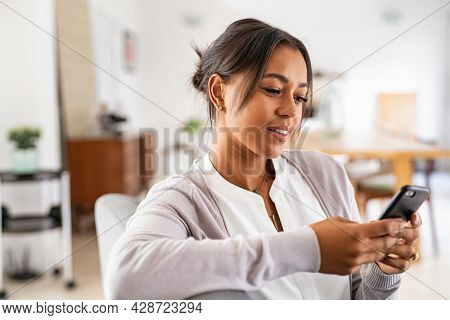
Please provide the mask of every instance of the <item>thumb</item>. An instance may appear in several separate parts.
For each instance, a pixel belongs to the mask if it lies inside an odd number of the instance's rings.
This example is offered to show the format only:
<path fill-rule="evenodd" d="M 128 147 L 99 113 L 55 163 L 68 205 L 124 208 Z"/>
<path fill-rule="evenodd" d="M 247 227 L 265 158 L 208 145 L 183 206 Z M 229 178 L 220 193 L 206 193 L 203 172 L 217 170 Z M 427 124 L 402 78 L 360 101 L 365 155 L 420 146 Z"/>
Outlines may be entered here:
<path fill-rule="evenodd" d="M 410 220 L 412 227 L 416 228 L 414 227 L 420 227 L 422 223 L 422 222 L 421 218 L 419 214 L 415 212 L 415 214 L 414 212 L 411 218 L 411 222 Z"/>

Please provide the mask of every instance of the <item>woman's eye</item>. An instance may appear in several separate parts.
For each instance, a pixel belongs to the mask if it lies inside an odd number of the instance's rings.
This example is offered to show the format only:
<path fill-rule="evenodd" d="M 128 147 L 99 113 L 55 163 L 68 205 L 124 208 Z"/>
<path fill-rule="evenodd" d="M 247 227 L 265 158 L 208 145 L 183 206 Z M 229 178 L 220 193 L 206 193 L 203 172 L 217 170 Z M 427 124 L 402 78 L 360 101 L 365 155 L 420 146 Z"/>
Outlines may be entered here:
<path fill-rule="evenodd" d="M 278 89 L 269 88 L 265 88 L 265 91 L 271 94 L 280 94 L 280 90 Z"/>
<path fill-rule="evenodd" d="M 272 95 L 277 95 L 281 94 L 281 90 L 280 89 L 270 88 L 264 88 L 265 91 Z M 297 96 L 293 98 L 297 104 L 299 103 L 303 103 L 307 102 L 307 98 L 303 96 Z"/>
<path fill-rule="evenodd" d="M 307 98 L 303 96 L 298 96 L 294 98 L 297 103 L 305 103 L 307 102 Z"/>

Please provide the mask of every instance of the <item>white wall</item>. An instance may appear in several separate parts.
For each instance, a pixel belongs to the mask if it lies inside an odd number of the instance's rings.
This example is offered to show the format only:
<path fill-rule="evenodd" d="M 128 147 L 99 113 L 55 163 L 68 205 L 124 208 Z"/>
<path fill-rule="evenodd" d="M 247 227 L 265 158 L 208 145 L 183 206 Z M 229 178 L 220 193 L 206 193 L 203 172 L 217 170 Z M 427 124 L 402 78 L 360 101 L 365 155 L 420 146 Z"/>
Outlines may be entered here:
<path fill-rule="evenodd" d="M 95 61 L 101 68 L 106 70 L 119 80 L 114 79 L 99 68 L 96 69 L 99 102 L 106 101 L 111 109 L 124 113 L 129 119 L 129 129 L 135 131 L 141 128 L 154 128 L 161 134 L 165 128 L 172 130 L 178 127 L 191 115 L 205 115 L 201 101 L 190 90 L 189 83 L 195 61 L 195 53 L 189 46 L 193 38 L 192 33 L 207 35 L 206 39 L 211 40 L 226 26 L 227 22 L 219 23 L 213 32 L 204 27 L 193 30 L 188 30 L 181 19 L 184 13 L 189 11 L 192 6 L 199 6 L 200 2 L 167 1 L 156 4 L 149 1 L 136 0 L 131 2 L 118 1 L 90 0 L 93 31 L 93 44 Z M 137 34 L 137 67 L 134 73 L 125 72 L 122 65 L 121 44 L 121 32 L 128 29 Z M 226 9 L 216 3 L 211 4 L 205 3 L 211 12 L 226 13 Z M 174 137 L 160 135 L 159 146 L 164 144 L 165 139 Z"/>
<path fill-rule="evenodd" d="M 450 129 L 448 125 L 450 120 L 450 9 L 447 15 L 447 29 L 446 27 L 447 32 L 446 36 L 447 40 L 446 57 L 446 77 L 445 81 L 446 95 L 445 111 L 443 119 L 443 130 L 442 130 L 444 138 L 444 145 L 450 149 Z"/>
<path fill-rule="evenodd" d="M 447 26 L 446 31 L 447 29 L 446 37 L 447 41 L 446 56 L 446 66 L 445 71 L 446 69 L 445 89 L 446 95 L 445 99 L 444 114 L 441 120 L 442 125 L 441 129 L 442 129 L 443 142 L 442 143 L 443 146 L 450 149 L 450 130 L 449 126 L 450 116 L 450 9 L 447 13 Z M 450 160 L 446 160 L 444 166 L 446 170 L 450 172 Z"/>
<path fill-rule="evenodd" d="M 52 38 L 4 6 L 0 5 L 0 63 L 1 67 L 0 80 L 0 169 L 10 169 L 13 146 L 7 139 L 7 132 L 12 127 L 20 125 L 30 125 L 40 127 L 42 131 L 42 137 L 38 143 L 40 168 L 56 169 L 60 167 L 59 122 L 58 118 L 56 77 L 55 42 Z M 4 2 L 21 13 L 47 31 L 54 35 L 53 0 L 9 0 Z"/>
<path fill-rule="evenodd" d="M 122 113 L 128 116 L 130 125 L 128 126 L 130 130 L 137 130 L 139 119 L 145 111 L 142 108 L 144 99 L 136 93 L 142 92 L 142 75 L 144 71 L 142 67 L 142 62 L 145 58 L 142 53 L 142 27 L 139 0 L 125 1 L 90 0 L 90 11 L 92 31 L 92 38 L 95 63 L 101 68 L 95 68 L 97 84 L 97 103 L 107 102 L 108 109 Z M 129 72 L 124 68 L 123 51 L 123 32 L 127 30 L 133 32 L 136 36 L 136 52 L 137 64 L 136 68 L 133 72 Z"/>
<path fill-rule="evenodd" d="M 142 35 L 143 54 L 145 58 L 142 60 L 143 76 L 143 93 L 165 111 L 164 113 L 148 102 L 144 101 L 141 116 L 136 118 L 136 124 L 140 127 L 151 127 L 157 129 L 159 135 L 158 144 L 159 148 L 173 141 L 176 129 L 181 127 L 186 120 L 191 117 L 200 117 L 206 120 L 207 110 L 202 97 L 194 90 L 190 83 L 198 59 L 190 44 L 196 44 L 203 48 L 216 38 L 237 15 L 235 8 L 229 8 L 220 1 L 167 1 L 161 2 L 156 6 L 150 2 L 143 0 L 141 4 Z M 187 17 L 193 18 L 198 15 L 202 18 L 202 23 L 197 26 L 190 26 L 184 22 Z"/>

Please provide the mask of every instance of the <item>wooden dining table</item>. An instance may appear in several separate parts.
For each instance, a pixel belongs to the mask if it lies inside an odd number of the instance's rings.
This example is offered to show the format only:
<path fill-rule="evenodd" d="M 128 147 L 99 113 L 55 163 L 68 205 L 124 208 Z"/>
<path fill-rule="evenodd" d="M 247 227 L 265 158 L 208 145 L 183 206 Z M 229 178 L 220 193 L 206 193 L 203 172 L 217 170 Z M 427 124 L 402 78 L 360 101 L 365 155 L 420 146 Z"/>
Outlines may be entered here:
<path fill-rule="evenodd" d="M 407 139 L 376 132 L 372 133 L 354 132 L 346 132 L 339 134 L 334 134 L 324 131 L 319 131 L 305 130 L 297 141 L 291 141 L 289 145 L 289 149 L 317 150 L 332 155 L 342 155 L 349 159 L 385 159 L 391 161 L 394 174 L 396 178 L 396 190 L 400 189 L 401 186 L 412 183 L 414 171 L 413 160 L 419 159 L 430 160 L 428 159 L 450 158 L 450 149 L 444 149 L 436 146 Z"/>

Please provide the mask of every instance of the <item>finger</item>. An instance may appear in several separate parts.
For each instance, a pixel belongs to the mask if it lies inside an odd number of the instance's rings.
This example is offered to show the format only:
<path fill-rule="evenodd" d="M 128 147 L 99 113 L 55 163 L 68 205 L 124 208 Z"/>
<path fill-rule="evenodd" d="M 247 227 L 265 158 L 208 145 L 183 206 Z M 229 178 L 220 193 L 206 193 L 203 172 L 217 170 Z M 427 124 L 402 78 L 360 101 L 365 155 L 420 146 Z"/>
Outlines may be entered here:
<path fill-rule="evenodd" d="M 377 221 L 370 223 L 362 224 L 363 231 L 368 238 L 377 237 L 385 235 L 395 234 L 399 231 L 403 229 L 407 223 L 401 219 L 385 219 Z"/>
<path fill-rule="evenodd" d="M 386 257 L 385 253 L 381 252 L 370 252 L 372 253 L 367 253 L 367 254 L 363 256 L 363 260 L 362 264 L 373 263 L 371 262 L 381 261 Z"/>
<path fill-rule="evenodd" d="M 404 239 L 406 244 L 410 244 L 415 243 L 419 236 L 419 229 L 417 228 L 403 228 L 405 229 L 401 230 L 398 236 L 403 239 Z"/>
<path fill-rule="evenodd" d="M 421 226 L 422 224 L 422 220 L 420 215 L 416 212 L 412 215 L 410 222 L 411 220 L 411 223 L 412 227 L 417 228 Z"/>
<path fill-rule="evenodd" d="M 394 254 L 398 256 L 400 258 L 406 259 L 408 260 L 413 258 L 414 256 L 414 250 L 412 246 L 408 245 L 395 245 L 388 249 L 387 252 L 390 254 Z"/>
<path fill-rule="evenodd" d="M 375 252 L 380 252 L 384 253 L 389 249 L 396 245 L 400 244 L 403 240 L 395 237 L 389 236 L 382 236 L 384 237 L 371 238 L 365 241 L 366 245 L 367 243 L 367 248 L 366 252 L 372 253 Z"/>
<path fill-rule="evenodd" d="M 409 260 L 401 258 L 395 258 L 386 256 L 384 259 L 380 260 L 380 262 L 392 267 L 403 271 L 407 271 L 410 267 L 410 263 Z"/>

